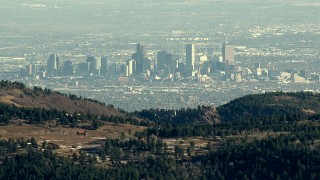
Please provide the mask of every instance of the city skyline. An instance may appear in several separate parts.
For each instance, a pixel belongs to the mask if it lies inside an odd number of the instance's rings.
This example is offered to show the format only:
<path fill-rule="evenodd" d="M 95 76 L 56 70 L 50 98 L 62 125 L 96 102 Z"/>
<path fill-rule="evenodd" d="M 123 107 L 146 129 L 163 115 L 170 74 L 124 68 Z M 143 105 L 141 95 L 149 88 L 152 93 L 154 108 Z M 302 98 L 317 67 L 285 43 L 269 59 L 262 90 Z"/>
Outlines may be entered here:
<path fill-rule="evenodd" d="M 22 2 L 5 0 L 0 8 L 0 78 L 24 82 L 29 86 L 40 86 L 101 100 L 131 111 L 151 107 L 173 108 L 194 107 L 199 104 L 210 105 L 218 105 L 248 93 L 260 93 L 272 91 L 307 91 L 318 92 L 320 88 L 317 82 L 319 71 L 318 65 L 320 43 L 318 39 L 320 18 L 317 2 L 307 1 L 188 1 L 155 1 L 143 0 L 135 2 L 127 1 L 35 1 Z M 51 53 L 60 55 L 59 69 L 46 67 Z M 195 59 L 187 62 L 186 44 L 194 44 Z M 233 45 L 226 49 L 224 44 Z M 92 60 L 86 60 L 92 54 Z M 139 50 L 137 43 L 141 45 Z M 256 67 L 257 62 L 260 66 Z"/>

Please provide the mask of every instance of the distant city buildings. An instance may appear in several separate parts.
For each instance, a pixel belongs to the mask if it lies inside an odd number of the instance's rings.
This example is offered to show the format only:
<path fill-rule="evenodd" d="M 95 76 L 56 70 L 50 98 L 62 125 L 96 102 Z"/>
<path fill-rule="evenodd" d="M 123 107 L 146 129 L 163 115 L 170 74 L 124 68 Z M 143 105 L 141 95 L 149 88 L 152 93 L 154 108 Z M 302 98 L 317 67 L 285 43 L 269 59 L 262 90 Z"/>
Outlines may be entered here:
<path fill-rule="evenodd" d="M 157 54 L 157 70 L 158 74 L 170 75 L 171 74 L 175 73 L 178 66 L 178 61 L 175 59 L 173 54 L 170 54 L 165 51 L 158 51 Z"/>
<path fill-rule="evenodd" d="M 62 69 L 62 75 L 67 76 L 72 76 L 74 74 L 73 69 L 74 69 L 73 66 L 73 62 L 69 60 L 68 60 L 66 61 L 65 61 L 63 66 Z"/>
<path fill-rule="evenodd" d="M 274 68 L 274 64 L 268 63 L 262 65 L 261 62 L 253 62 L 251 67 L 242 67 L 240 62 L 235 62 L 235 46 L 227 43 L 223 45 L 218 56 L 207 56 L 207 53 L 196 52 L 195 44 L 185 44 L 185 54 L 173 54 L 165 50 L 156 51 L 154 56 L 147 57 L 146 49 L 144 45 L 137 43 L 136 50 L 129 59 L 119 62 L 112 62 L 108 61 L 106 56 L 98 57 L 91 55 L 87 56 L 82 62 L 74 63 L 70 60 L 65 60 L 62 64 L 58 54 L 53 53 L 49 55 L 47 62 L 46 67 L 36 66 L 32 62 L 27 64 L 21 72 L 22 76 L 37 78 L 52 78 L 60 76 L 76 76 L 111 77 L 122 77 L 129 81 L 135 79 L 151 81 L 167 80 L 172 81 L 185 81 L 204 82 L 212 80 L 242 82 L 277 81 L 281 83 L 289 83 L 287 82 L 301 83 L 320 82 L 319 73 L 310 71 L 306 69 L 293 70 L 287 71 Z"/>
<path fill-rule="evenodd" d="M 146 50 L 144 46 L 138 43 L 136 46 L 136 52 L 132 54 L 132 59 L 136 61 L 136 74 L 138 74 L 143 73 L 144 66 L 144 62 L 146 55 Z"/>
<path fill-rule="evenodd" d="M 185 72 L 187 76 L 193 76 L 193 72 L 195 67 L 195 48 L 194 44 L 187 44 L 186 47 L 186 72 Z"/>
<path fill-rule="evenodd" d="M 136 61 L 134 60 L 127 60 L 126 73 L 125 72 L 126 76 L 131 76 L 135 74 L 136 74 Z"/>
<path fill-rule="evenodd" d="M 49 59 L 47 61 L 47 76 L 50 77 L 54 77 L 59 75 L 60 67 L 60 60 L 58 55 L 53 53 L 54 54 L 50 54 Z"/>
<path fill-rule="evenodd" d="M 222 50 L 223 59 L 226 64 L 227 67 L 231 66 L 229 65 L 234 65 L 235 61 L 234 63 L 234 47 L 233 45 L 225 44 L 224 43 Z"/>
<path fill-rule="evenodd" d="M 100 75 L 102 76 L 106 76 L 108 72 L 108 68 L 107 57 L 101 57 L 101 64 Z"/>

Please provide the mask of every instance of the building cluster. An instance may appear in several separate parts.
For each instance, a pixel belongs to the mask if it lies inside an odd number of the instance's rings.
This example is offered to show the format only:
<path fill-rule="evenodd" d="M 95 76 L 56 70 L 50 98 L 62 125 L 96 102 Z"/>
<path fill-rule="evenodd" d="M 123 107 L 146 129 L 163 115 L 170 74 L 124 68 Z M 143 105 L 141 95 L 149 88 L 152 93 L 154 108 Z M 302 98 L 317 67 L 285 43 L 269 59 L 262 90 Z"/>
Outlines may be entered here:
<path fill-rule="evenodd" d="M 166 80 L 177 81 L 185 79 L 198 81 L 199 82 L 207 81 L 212 78 L 218 79 L 223 81 L 248 82 L 266 81 L 275 80 L 285 83 L 289 82 L 308 83 L 311 81 L 318 82 L 320 81 L 319 73 L 311 73 L 307 70 L 303 69 L 297 70 L 291 70 L 290 72 L 277 70 L 270 64 L 262 68 L 260 63 L 256 63 L 252 68 L 239 66 L 239 63 L 235 63 L 235 47 L 226 41 L 221 50 L 221 55 L 216 57 L 209 57 L 200 53 L 196 53 L 196 48 L 194 44 L 185 44 L 185 56 L 176 55 L 166 51 L 158 51 L 154 59 L 147 57 L 146 47 L 138 43 L 136 46 L 136 50 L 131 57 L 124 62 L 108 63 L 107 57 L 95 57 L 91 54 L 82 62 L 75 64 L 71 60 L 66 60 L 61 65 L 59 56 L 56 54 L 51 54 L 47 62 L 46 66 L 39 69 L 33 64 L 29 64 L 21 72 L 26 76 L 33 76 L 39 78 L 48 78 L 62 76 L 111 76 L 124 78 L 134 78 L 144 80 Z"/>
<path fill-rule="evenodd" d="M 195 44 L 186 44 L 186 49 L 185 59 L 180 59 L 179 55 L 175 55 L 165 51 L 158 51 L 157 54 L 156 59 L 151 59 L 147 57 L 146 49 L 145 46 L 138 43 L 136 46 L 136 52 L 132 54 L 131 58 L 125 61 L 125 63 L 121 62 L 112 63 L 108 64 L 106 57 L 94 57 L 93 55 L 87 56 L 87 59 L 83 62 L 76 64 L 69 60 L 64 61 L 61 65 L 60 57 L 56 54 L 51 54 L 47 62 L 46 67 L 42 67 L 39 69 L 33 64 L 28 64 L 25 69 L 22 70 L 22 74 L 29 76 L 38 76 L 41 78 L 63 76 L 81 75 L 82 76 L 114 76 L 137 77 L 148 77 L 152 76 L 158 78 L 183 78 L 194 77 L 199 74 L 211 74 L 213 67 L 217 67 L 220 70 L 226 70 L 234 64 L 234 46 L 225 44 L 223 47 L 223 55 L 219 60 L 219 65 L 214 65 L 213 61 L 209 61 L 207 56 L 203 56 L 196 58 Z M 199 58 L 199 62 L 195 60 Z"/>

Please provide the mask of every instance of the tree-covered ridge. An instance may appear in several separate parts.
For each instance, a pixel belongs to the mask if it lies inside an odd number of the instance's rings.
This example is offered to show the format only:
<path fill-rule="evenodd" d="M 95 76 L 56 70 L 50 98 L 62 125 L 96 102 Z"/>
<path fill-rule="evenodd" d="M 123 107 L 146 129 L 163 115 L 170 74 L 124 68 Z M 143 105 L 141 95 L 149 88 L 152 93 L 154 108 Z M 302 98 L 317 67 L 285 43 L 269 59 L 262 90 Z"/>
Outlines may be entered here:
<path fill-rule="evenodd" d="M 123 117 L 103 115 L 88 113 L 71 113 L 54 109 L 19 107 L 9 104 L 0 103 L 0 122 L 4 125 L 14 119 L 26 119 L 31 124 L 39 124 L 53 120 L 64 127 L 74 127 L 83 120 L 91 122 L 91 128 L 95 129 L 105 122 L 114 122 L 104 124 L 132 124 L 147 126 L 144 131 L 122 132 L 119 137 L 110 137 L 107 133 L 93 146 L 76 149 L 70 147 L 70 154 L 63 158 L 59 152 L 59 146 L 49 139 L 41 140 L 37 142 L 35 138 L 27 139 L 21 138 L 15 139 L 9 138 L 0 140 L 0 179 L 320 179 L 320 145 L 319 98 L 319 94 L 305 93 L 288 93 L 277 92 L 242 97 L 218 108 L 219 113 L 223 121 L 220 123 L 204 124 L 203 117 L 219 118 L 215 108 L 200 106 L 196 109 L 166 110 L 153 109 L 129 114 Z M 27 91 L 37 98 L 41 98 L 47 94 L 59 94 L 49 90 L 36 87 Z M 5 89 L 12 87 L 25 88 L 21 84 L 1 81 L 0 86 Z M 3 130 L 10 126 L 25 128 L 26 124 L 18 125 L 19 120 L 7 126 L 2 126 Z M 80 134 L 78 136 L 83 141 L 86 135 Z M 77 97 L 69 96 L 69 98 L 82 100 Z M 141 119 L 134 118 L 133 115 L 139 115 Z M 155 122 L 147 121 L 145 117 Z"/>
<path fill-rule="evenodd" d="M 23 83 L 17 82 L 13 82 L 2 80 L 0 82 L 0 103 L 12 104 L 18 107 L 40 108 L 51 109 L 56 109 L 60 111 L 65 111 L 69 113 L 79 112 L 81 113 L 85 113 L 89 112 L 93 114 L 101 115 L 106 114 L 116 116 L 124 116 L 125 112 L 120 109 L 116 109 L 111 105 L 107 105 L 99 101 L 83 97 L 78 97 L 72 94 L 66 94 L 46 88 L 42 88 L 36 86 L 32 88 L 27 88 Z"/>
<path fill-rule="evenodd" d="M 204 115 L 204 109 L 203 111 L 199 105 L 198 109 L 187 108 L 183 108 L 178 110 L 162 109 L 153 109 L 137 111 L 134 114 L 142 118 L 145 118 L 155 122 L 165 122 L 177 124 L 194 123 L 198 121 L 200 121 L 202 115 Z"/>
<path fill-rule="evenodd" d="M 117 110 L 111 105 L 107 105 L 96 100 L 80 97 L 70 94 L 65 94 L 45 88 L 37 87 L 36 86 L 31 89 L 27 88 L 23 83 L 0 80 L 0 96 L 11 96 L 19 94 L 13 102 L 17 102 L 26 101 L 23 103 L 30 104 L 30 106 L 23 106 L 0 101 L 0 125 L 8 125 L 10 121 L 15 119 L 26 120 L 31 124 L 41 124 L 47 122 L 56 121 L 58 125 L 62 125 L 72 127 L 77 127 L 80 120 L 87 120 L 91 122 L 91 128 L 95 129 L 102 125 L 105 122 L 138 125 L 144 126 L 148 125 L 148 121 L 141 120 L 125 115 L 125 112 L 121 110 Z M 51 108 L 41 104 L 46 97 L 50 101 L 45 104 L 56 104 L 61 106 L 66 105 L 63 103 L 68 103 L 67 106 L 70 104 L 74 106 L 81 106 L 80 111 L 71 112 L 60 108 Z M 99 111 L 90 112 L 90 109 L 99 108 Z M 40 102 L 37 105 L 36 101 Z M 12 94 L 7 94 L 11 92 L 12 90 Z"/>
<path fill-rule="evenodd" d="M 105 144 L 101 147 L 100 157 L 104 161 L 106 155 L 111 156 L 112 160 L 116 162 L 113 166 L 107 168 L 100 165 L 97 161 L 96 155 L 91 155 L 81 152 L 79 155 L 75 154 L 69 157 L 60 157 L 54 151 L 46 142 L 39 144 L 33 139 L 18 139 L 0 140 L 0 179 L 320 179 L 320 148 L 318 139 L 320 138 L 320 127 L 311 125 L 301 125 L 296 127 L 289 133 L 260 140 L 248 141 L 245 137 L 244 139 L 234 138 L 229 139 L 218 148 L 208 144 L 207 147 L 208 153 L 204 155 L 193 156 L 186 159 L 185 151 L 180 145 L 175 146 L 173 154 L 164 142 L 153 137 L 137 140 L 128 139 L 106 140 Z M 190 143 L 190 152 L 194 151 L 194 146 Z M 124 159 L 126 163 L 119 163 Z M 189 154 L 189 150 L 186 150 L 187 154 Z"/>
<path fill-rule="evenodd" d="M 264 123 L 285 123 L 304 120 L 315 120 L 319 119 L 320 109 L 320 94 L 316 94 L 308 92 L 287 93 L 281 92 L 272 92 L 274 93 L 269 93 L 252 95 L 248 95 L 234 100 L 225 105 L 218 107 L 217 109 L 222 120 L 224 122 L 246 121 Z"/>

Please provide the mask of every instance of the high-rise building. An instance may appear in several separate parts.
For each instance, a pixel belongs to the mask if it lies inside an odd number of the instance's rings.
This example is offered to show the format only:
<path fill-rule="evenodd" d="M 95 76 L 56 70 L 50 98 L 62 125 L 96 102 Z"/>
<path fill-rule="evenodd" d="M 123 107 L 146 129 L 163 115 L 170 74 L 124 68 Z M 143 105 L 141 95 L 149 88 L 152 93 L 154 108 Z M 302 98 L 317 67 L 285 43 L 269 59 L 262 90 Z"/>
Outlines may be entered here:
<path fill-rule="evenodd" d="M 127 69 L 126 76 L 131 76 L 135 74 L 136 68 L 136 61 L 134 60 L 127 60 Z"/>
<path fill-rule="evenodd" d="M 121 68 L 122 64 L 119 62 L 115 62 L 117 63 L 112 63 L 110 66 L 110 73 L 108 74 L 113 75 L 119 75 L 121 72 Z"/>
<path fill-rule="evenodd" d="M 143 64 L 143 71 L 145 72 L 153 70 L 152 69 L 152 60 L 148 58 L 145 58 Z"/>
<path fill-rule="evenodd" d="M 234 65 L 234 56 L 235 52 L 234 51 L 234 47 L 233 45 L 225 44 L 224 43 L 222 50 L 223 59 L 227 66 L 232 65 Z"/>
<path fill-rule="evenodd" d="M 144 67 L 143 65 L 146 54 L 146 50 L 144 46 L 139 44 L 138 42 L 136 49 L 136 52 L 132 54 L 132 59 L 136 61 L 136 74 L 138 74 L 143 73 Z"/>
<path fill-rule="evenodd" d="M 186 44 L 186 72 L 187 70 L 186 74 L 189 76 L 191 76 L 193 71 L 194 71 L 195 65 L 195 48 L 194 44 Z"/>
<path fill-rule="evenodd" d="M 26 69 L 25 70 L 26 76 L 30 76 L 34 75 L 34 65 L 32 64 L 28 64 L 27 66 L 26 64 Z"/>
<path fill-rule="evenodd" d="M 93 55 L 89 55 L 88 57 L 87 55 L 87 62 L 89 65 L 89 73 L 88 71 L 89 75 L 94 73 L 95 69 L 94 67 L 95 57 Z"/>
<path fill-rule="evenodd" d="M 165 51 L 158 51 L 157 54 L 157 62 L 156 71 L 158 72 L 164 69 L 165 68 L 164 64 L 166 64 L 166 56 L 167 52 Z"/>
<path fill-rule="evenodd" d="M 163 71 L 167 73 L 165 74 L 171 74 L 175 73 L 178 65 L 178 63 L 173 54 L 169 54 L 165 51 L 159 51 L 157 54 L 157 60 L 158 64 L 157 68 L 158 72 Z"/>
<path fill-rule="evenodd" d="M 106 76 L 108 71 L 107 68 L 107 58 L 105 57 L 101 57 L 101 66 L 100 75 L 105 76 Z"/>
<path fill-rule="evenodd" d="M 60 61 L 58 55 L 53 53 L 54 54 L 50 54 L 50 56 L 48 60 L 47 61 L 47 70 L 48 76 L 57 76 L 59 74 L 60 66 Z"/>
<path fill-rule="evenodd" d="M 99 58 L 95 58 L 93 64 L 93 73 L 94 75 L 98 75 L 99 76 L 100 75 L 101 65 L 101 59 Z"/>
<path fill-rule="evenodd" d="M 74 75 L 73 74 L 73 62 L 69 60 L 68 60 L 64 62 L 62 70 L 63 75 L 68 76 Z"/>
<path fill-rule="evenodd" d="M 83 63 L 79 63 L 78 66 L 78 72 L 77 74 L 86 76 L 90 74 L 89 72 L 90 70 L 90 63 L 88 62 L 81 62 Z"/>

